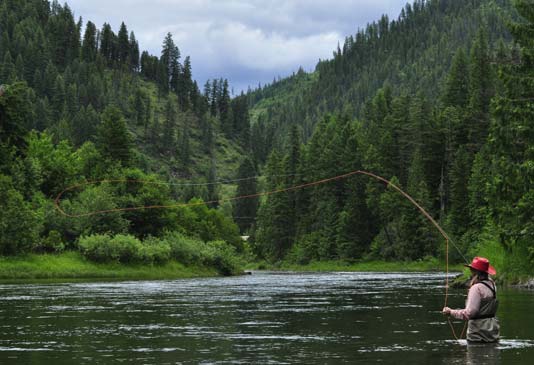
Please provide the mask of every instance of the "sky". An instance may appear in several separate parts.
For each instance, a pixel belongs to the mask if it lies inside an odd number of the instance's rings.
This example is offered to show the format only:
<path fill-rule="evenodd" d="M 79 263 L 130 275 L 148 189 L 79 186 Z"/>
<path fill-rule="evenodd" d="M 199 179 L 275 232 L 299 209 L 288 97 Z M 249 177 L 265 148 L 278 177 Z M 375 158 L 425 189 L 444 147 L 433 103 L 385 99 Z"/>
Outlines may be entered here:
<path fill-rule="evenodd" d="M 85 24 L 89 19 L 100 29 L 105 21 L 111 25 L 116 34 L 123 20 L 130 31 L 134 31 L 141 49 L 159 57 L 164 36 L 170 32 L 182 55 L 181 62 L 187 56 L 191 57 L 193 77 L 202 89 L 206 79 L 227 78 L 234 93 L 271 82 L 275 78 L 289 76 L 301 67 L 306 71 L 313 71 L 319 59 L 330 59 L 338 44 L 343 45 L 345 37 L 354 34 L 368 23 L 379 19 L 382 14 L 387 14 L 392 19 L 396 19 L 402 8 L 408 0 L 66 0 L 76 18 L 81 16 Z"/>

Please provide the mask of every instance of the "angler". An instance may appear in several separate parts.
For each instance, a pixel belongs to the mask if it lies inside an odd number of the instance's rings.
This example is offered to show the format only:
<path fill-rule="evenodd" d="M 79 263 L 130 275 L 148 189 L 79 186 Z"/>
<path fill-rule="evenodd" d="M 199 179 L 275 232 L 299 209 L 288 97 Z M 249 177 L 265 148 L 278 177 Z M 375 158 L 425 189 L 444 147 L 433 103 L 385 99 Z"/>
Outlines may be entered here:
<path fill-rule="evenodd" d="M 469 265 L 464 265 L 471 269 L 472 276 L 465 308 L 454 310 L 448 307 L 444 307 L 442 311 L 444 315 L 451 316 L 454 318 L 468 321 L 467 338 L 468 342 L 497 342 L 499 339 L 499 323 L 496 314 L 498 303 L 495 282 L 488 275 L 496 275 L 496 270 L 491 266 L 486 258 L 480 257 L 475 257 Z"/>

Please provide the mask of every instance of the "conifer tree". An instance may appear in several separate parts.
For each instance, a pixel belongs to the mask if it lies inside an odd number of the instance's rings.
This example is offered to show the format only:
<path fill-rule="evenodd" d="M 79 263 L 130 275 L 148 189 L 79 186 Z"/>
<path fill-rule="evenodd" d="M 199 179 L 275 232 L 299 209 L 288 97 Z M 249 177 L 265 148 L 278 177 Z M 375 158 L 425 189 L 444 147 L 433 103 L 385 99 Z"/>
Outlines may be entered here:
<path fill-rule="evenodd" d="M 444 95 L 443 100 L 445 106 L 452 106 L 461 108 L 465 108 L 469 102 L 469 71 L 468 62 L 463 48 L 460 48 L 456 53 L 454 57 L 450 71 L 446 80 Z"/>
<path fill-rule="evenodd" d="M 116 37 L 112 30 L 110 25 L 108 23 L 104 23 L 103 27 L 100 33 L 100 53 L 105 60 L 108 66 L 112 66 L 115 60 L 114 56 L 116 47 L 115 45 L 116 41 Z"/>
<path fill-rule="evenodd" d="M 470 88 L 469 113 L 470 117 L 469 140 L 472 151 L 477 152 L 485 142 L 489 128 L 489 118 L 490 100 L 494 94 L 493 85 L 493 79 L 488 46 L 487 34 L 485 29 L 481 27 L 471 49 L 470 73 Z"/>
<path fill-rule="evenodd" d="M 126 25 L 122 21 L 117 37 L 117 58 L 118 62 L 122 65 L 128 65 L 129 61 L 130 51 L 130 42 L 128 38 L 128 33 Z"/>
<path fill-rule="evenodd" d="M 139 71 L 140 63 L 140 54 L 139 45 L 135 37 L 135 35 L 133 31 L 130 33 L 129 42 L 129 52 L 130 70 L 134 72 L 138 72 Z"/>
<path fill-rule="evenodd" d="M 167 82 L 163 86 L 165 90 L 170 90 L 177 91 L 177 87 L 179 82 L 180 70 L 180 65 L 179 60 L 180 56 L 180 52 L 178 48 L 173 41 L 171 32 L 167 34 L 163 42 L 161 55 L 160 60 L 162 67 L 163 74 L 161 80 Z"/>
<path fill-rule="evenodd" d="M 259 201 L 258 197 L 250 197 L 252 198 L 241 199 L 234 201 L 234 206 L 233 213 L 234 219 L 239 227 L 241 233 L 247 232 L 251 227 L 255 220 Z M 238 183 L 236 195 L 238 197 L 255 195 L 257 192 L 257 185 L 256 172 L 253 164 L 249 157 L 245 157 L 239 167 L 237 175 Z"/>
<path fill-rule="evenodd" d="M 169 95 L 166 102 L 165 107 L 164 121 L 162 128 L 163 128 L 162 147 L 166 154 L 170 154 L 171 155 L 176 152 L 176 134 L 177 116 L 177 112 L 175 103 Z"/>
<path fill-rule="evenodd" d="M 102 115 L 102 121 L 98 128 L 97 143 L 98 148 L 103 157 L 111 161 L 119 161 L 123 166 L 127 166 L 130 164 L 132 157 L 132 139 L 126 125 L 126 122 L 120 110 L 114 106 L 109 106 L 104 111 Z"/>
<path fill-rule="evenodd" d="M 95 24 L 90 21 L 88 21 L 86 25 L 85 33 L 84 34 L 81 54 L 82 60 L 88 62 L 92 62 L 96 59 L 97 49 L 96 38 L 97 30 Z"/>

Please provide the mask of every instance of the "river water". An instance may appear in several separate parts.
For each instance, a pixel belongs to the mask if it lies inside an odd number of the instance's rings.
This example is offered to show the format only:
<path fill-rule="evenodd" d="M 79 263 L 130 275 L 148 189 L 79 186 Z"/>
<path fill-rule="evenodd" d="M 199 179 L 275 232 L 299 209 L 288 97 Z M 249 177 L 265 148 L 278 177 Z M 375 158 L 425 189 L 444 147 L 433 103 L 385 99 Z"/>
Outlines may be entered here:
<path fill-rule="evenodd" d="M 159 281 L 35 284 L 0 284 L 0 364 L 219 364 L 327 364 L 350 363 L 441 364 L 531 364 L 534 357 L 534 292 L 509 289 L 499 290 L 501 331 L 502 341 L 496 346 L 472 346 L 463 341 L 454 340 L 450 329 L 440 312 L 444 302 L 444 274 L 434 273 L 278 273 L 256 272 L 251 275 L 237 277 Z M 464 289 L 450 292 L 449 304 L 454 307 L 461 306 L 465 298 Z M 455 323 L 458 332 L 463 324 Z"/>

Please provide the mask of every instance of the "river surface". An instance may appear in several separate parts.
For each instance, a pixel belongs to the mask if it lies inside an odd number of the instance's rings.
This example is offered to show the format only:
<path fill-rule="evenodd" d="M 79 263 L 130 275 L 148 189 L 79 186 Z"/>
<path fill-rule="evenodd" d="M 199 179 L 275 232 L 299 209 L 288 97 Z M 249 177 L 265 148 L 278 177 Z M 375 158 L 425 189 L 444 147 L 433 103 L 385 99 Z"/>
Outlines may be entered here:
<path fill-rule="evenodd" d="M 499 312 L 502 340 L 498 345 L 473 346 L 454 339 L 450 329 L 440 312 L 444 302 L 444 274 L 434 273 L 278 273 L 256 272 L 251 275 L 237 277 L 159 281 L 35 284 L 0 284 L 0 364 L 290 364 L 390 363 L 403 364 L 532 364 L 534 357 L 534 292 L 511 289 L 499 290 L 500 305 Z M 463 306 L 465 290 L 455 290 L 450 293 L 449 304 L 454 307 Z M 456 330 L 460 332 L 463 324 L 455 322 Z"/>

